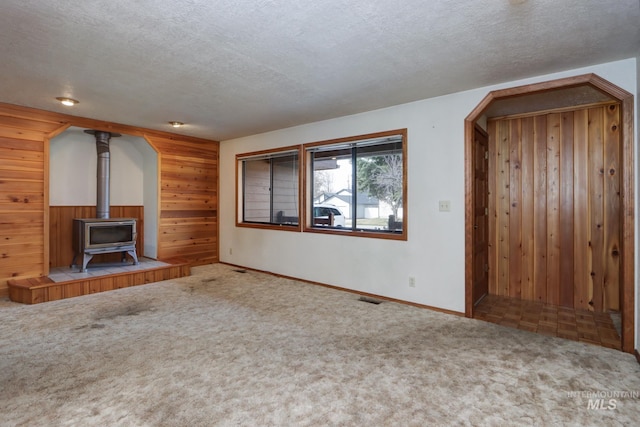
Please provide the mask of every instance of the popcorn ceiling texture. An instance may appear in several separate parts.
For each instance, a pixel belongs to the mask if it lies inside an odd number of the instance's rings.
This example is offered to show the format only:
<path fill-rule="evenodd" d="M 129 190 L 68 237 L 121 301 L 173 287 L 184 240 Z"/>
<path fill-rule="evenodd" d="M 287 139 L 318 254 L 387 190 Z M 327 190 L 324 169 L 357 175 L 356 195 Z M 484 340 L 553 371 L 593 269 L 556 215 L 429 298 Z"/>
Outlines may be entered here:
<path fill-rule="evenodd" d="M 239 273 L 232 267 L 218 264 L 194 268 L 191 277 L 32 306 L 0 301 L 0 426 L 77 425 L 255 426 L 510 425 L 637 425 L 640 418 L 640 367 L 632 355 L 609 349 L 540 335 L 391 302 L 375 305 L 360 301 L 357 295 L 254 272 Z M 589 393 L 634 392 L 636 397 L 618 397 L 615 409 L 589 409 Z"/>
<path fill-rule="evenodd" d="M 0 18 L 0 101 L 144 127 L 168 130 L 167 120 L 178 120 L 190 124 L 179 132 L 221 140 L 357 113 L 474 88 L 637 56 L 640 43 L 640 7 L 637 0 L 530 0 L 525 2 L 466 0 L 326 0 L 318 2 L 236 0 L 232 1 L 154 0 L 73 1 L 3 0 Z M 68 96 L 81 100 L 71 111 L 55 103 L 55 96 Z"/>

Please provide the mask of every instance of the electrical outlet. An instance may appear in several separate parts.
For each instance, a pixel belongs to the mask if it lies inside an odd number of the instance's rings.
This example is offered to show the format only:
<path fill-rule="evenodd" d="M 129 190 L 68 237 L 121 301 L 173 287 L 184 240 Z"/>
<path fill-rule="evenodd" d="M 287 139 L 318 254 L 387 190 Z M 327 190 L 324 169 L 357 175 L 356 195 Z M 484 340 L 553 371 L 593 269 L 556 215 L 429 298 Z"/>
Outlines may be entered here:
<path fill-rule="evenodd" d="M 415 288 L 416 287 L 415 278 L 416 277 L 410 276 L 409 277 L 409 287 Z"/>
<path fill-rule="evenodd" d="M 447 200 L 443 200 L 439 201 L 439 211 L 444 212 L 449 212 L 451 209 L 451 202 Z"/>

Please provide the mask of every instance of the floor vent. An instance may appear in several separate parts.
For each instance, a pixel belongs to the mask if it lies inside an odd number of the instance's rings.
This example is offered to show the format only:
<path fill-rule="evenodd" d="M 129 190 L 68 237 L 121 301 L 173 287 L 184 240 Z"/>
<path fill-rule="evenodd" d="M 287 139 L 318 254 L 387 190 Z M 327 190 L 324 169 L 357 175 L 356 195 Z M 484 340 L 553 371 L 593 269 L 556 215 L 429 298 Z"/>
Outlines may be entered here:
<path fill-rule="evenodd" d="M 359 299 L 359 301 L 361 301 L 377 305 L 381 303 L 383 301 L 363 296 L 362 295 Z"/>

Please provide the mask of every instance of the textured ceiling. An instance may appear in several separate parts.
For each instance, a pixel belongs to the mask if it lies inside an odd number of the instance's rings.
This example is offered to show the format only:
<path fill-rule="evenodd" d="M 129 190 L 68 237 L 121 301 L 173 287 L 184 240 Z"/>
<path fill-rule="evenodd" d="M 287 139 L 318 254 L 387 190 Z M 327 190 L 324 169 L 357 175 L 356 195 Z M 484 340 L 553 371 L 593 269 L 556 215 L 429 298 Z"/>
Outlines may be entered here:
<path fill-rule="evenodd" d="M 0 101 L 159 130 L 171 130 L 166 121 L 176 120 L 188 123 L 179 133 L 221 140 L 342 116 L 511 80 L 636 56 L 640 50 L 640 0 L 327 0 L 311 2 L 296 0 L 82 0 L 2 0 L 0 7 Z M 55 103 L 55 96 L 67 96 L 81 100 L 72 110 Z"/>

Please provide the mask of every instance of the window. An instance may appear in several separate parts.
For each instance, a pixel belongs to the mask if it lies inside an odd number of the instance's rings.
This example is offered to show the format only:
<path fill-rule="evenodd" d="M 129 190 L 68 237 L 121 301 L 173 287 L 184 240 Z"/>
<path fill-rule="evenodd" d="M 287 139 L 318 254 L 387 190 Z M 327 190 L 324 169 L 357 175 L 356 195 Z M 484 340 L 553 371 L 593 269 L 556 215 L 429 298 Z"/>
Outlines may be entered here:
<path fill-rule="evenodd" d="M 305 199 L 310 213 L 304 231 L 330 232 L 372 237 L 381 237 L 406 240 L 406 129 L 329 141 L 305 144 L 304 148 L 308 170 Z"/>
<path fill-rule="evenodd" d="M 298 147 L 289 147 L 282 149 L 237 155 L 238 193 L 238 207 L 237 224 L 244 226 L 265 227 L 270 228 L 275 227 L 299 231 L 299 172 L 300 168 Z"/>

